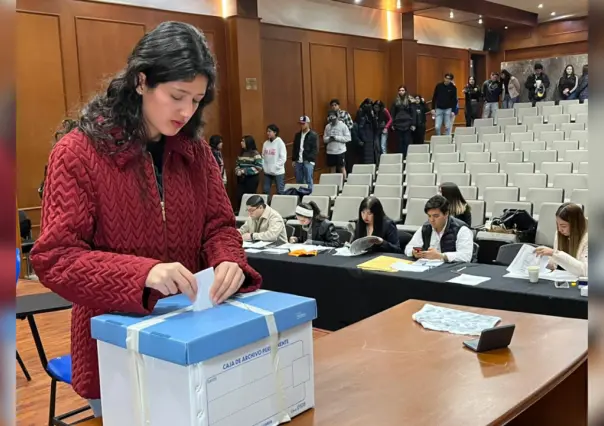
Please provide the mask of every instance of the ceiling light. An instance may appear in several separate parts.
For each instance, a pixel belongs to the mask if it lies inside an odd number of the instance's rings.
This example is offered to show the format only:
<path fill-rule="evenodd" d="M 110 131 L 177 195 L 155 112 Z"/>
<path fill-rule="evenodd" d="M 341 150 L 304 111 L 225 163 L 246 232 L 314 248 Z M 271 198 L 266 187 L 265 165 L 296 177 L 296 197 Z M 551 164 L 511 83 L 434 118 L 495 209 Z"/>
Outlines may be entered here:
<path fill-rule="evenodd" d="M 396 7 L 397 9 L 401 9 L 402 7 L 401 0 L 397 0 Z"/>
<path fill-rule="evenodd" d="M 479 24 L 482 24 L 483 22 L 482 18 L 481 17 L 478 21 Z"/>
<path fill-rule="evenodd" d="M 506 27 L 503 29 L 507 30 L 508 28 L 508 26 L 504 26 Z"/>
<path fill-rule="evenodd" d="M 361 3 L 362 0 L 355 0 L 355 3 L 358 3 L 356 4 Z"/>
<path fill-rule="evenodd" d="M 550 15 L 552 16 L 555 16 L 556 14 L 555 10 L 553 13 L 552 11 Z"/>
<path fill-rule="evenodd" d="M 539 4 L 538 7 L 538 8 L 542 9 L 543 8 L 543 4 Z"/>
<path fill-rule="evenodd" d="M 450 19 L 454 19 L 454 14 L 453 10 L 451 10 L 449 15 Z"/>

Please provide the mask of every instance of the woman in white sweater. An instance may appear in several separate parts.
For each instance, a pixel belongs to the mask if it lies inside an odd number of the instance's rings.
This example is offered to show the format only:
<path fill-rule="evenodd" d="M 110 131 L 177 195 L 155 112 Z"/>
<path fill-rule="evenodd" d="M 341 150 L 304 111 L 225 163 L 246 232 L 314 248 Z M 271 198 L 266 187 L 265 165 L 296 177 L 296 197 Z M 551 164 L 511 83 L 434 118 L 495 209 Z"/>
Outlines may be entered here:
<path fill-rule="evenodd" d="M 559 208 L 556 213 L 557 230 L 554 241 L 554 249 L 543 246 L 537 248 L 536 253 L 541 256 L 550 256 L 551 259 L 548 267 L 553 270 L 559 266 L 574 275 L 583 277 L 588 275 L 588 242 L 587 221 L 581 207 L 573 203 L 564 203 Z"/>
<path fill-rule="evenodd" d="M 277 194 L 281 194 L 284 192 L 285 178 L 285 164 L 287 157 L 287 153 L 285 144 L 279 136 L 279 128 L 274 124 L 270 124 L 267 128 L 267 135 L 268 139 L 264 142 L 262 152 L 264 176 L 263 188 L 265 194 L 270 195 L 273 180 L 277 188 Z"/>

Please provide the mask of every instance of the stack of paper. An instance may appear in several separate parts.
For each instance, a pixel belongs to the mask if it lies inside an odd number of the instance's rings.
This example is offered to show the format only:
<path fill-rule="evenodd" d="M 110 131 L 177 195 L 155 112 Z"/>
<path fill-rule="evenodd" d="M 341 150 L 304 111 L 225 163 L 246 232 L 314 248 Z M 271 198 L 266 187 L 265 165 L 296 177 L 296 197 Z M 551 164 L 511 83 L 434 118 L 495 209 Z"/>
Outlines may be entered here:
<path fill-rule="evenodd" d="M 477 276 L 465 274 L 461 274 L 454 278 L 447 281 L 447 282 L 460 284 L 474 286 L 490 280 L 491 278 L 489 277 Z"/>
<path fill-rule="evenodd" d="M 421 310 L 412 315 L 413 319 L 427 329 L 438 331 L 443 331 L 455 334 L 468 335 L 480 335 L 482 330 L 494 327 L 502 318 L 491 316 L 478 314 L 470 312 L 447 308 L 429 304 L 425 304 Z"/>
<path fill-rule="evenodd" d="M 504 275 L 504 277 L 517 278 L 524 278 L 528 279 L 528 266 L 540 266 L 540 272 L 539 270 L 540 277 L 550 271 L 547 268 L 550 258 L 545 256 L 540 257 L 535 254 L 535 247 L 526 244 L 523 245 L 514 259 L 507 269 L 509 274 Z"/>
<path fill-rule="evenodd" d="M 379 256 L 375 258 L 363 263 L 358 265 L 357 267 L 364 270 L 380 271 L 385 272 L 396 272 L 397 270 L 392 266 L 396 263 L 405 263 L 410 264 L 414 262 L 388 256 Z"/>
<path fill-rule="evenodd" d="M 272 244 L 272 242 L 264 241 L 257 241 L 253 242 L 249 241 L 244 241 L 243 244 L 243 248 L 260 249 Z"/>

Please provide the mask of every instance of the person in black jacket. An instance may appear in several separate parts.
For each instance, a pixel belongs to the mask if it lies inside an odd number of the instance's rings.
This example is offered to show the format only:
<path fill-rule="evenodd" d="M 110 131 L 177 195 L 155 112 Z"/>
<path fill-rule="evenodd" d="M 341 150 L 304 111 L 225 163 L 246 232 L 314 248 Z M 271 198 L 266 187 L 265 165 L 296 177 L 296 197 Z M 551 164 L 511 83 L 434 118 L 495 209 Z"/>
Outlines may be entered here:
<path fill-rule="evenodd" d="M 577 93 L 579 79 L 576 75 L 574 70 L 574 66 L 569 64 L 565 69 L 560 79 L 558 84 L 559 98 L 561 100 L 566 100 L 577 99 Z"/>
<path fill-rule="evenodd" d="M 292 153 L 293 166 L 296 180 L 296 183 L 304 184 L 308 184 L 308 188 L 312 193 L 313 185 L 313 177 L 315 164 L 318 151 L 318 134 L 310 128 L 310 118 L 307 116 L 301 116 L 299 120 L 301 131 L 297 133 L 294 138 Z"/>
<path fill-rule="evenodd" d="M 534 73 L 530 75 L 527 79 L 525 83 L 525 87 L 529 92 L 529 99 L 532 103 L 533 107 L 539 102 L 545 100 L 547 96 L 547 90 L 550 86 L 550 82 L 549 78 L 543 71 L 543 65 L 537 62 L 534 67 Z"/>
<path fill-rule="evenodd" d="M 466 201 L 457 185 L 452 182 L 443 182 L 440 186 L 439 191 L 442 196 L 446 198 L 449 203 L 449 211 L 452 216 L 466 223 L 468 227 L 471 227 L 472 221 L 471 207 Z"/>
<path fill-rule="evenodd" d="M 413 144 L 421 144 L 425 143 L 426 125 L 426 114 L 428 111 L 424 98 L 420 95 L 416 95 L 411 98 L 413 105 L 415 109 L 416 127 L 413 133 Z"/>
<path fill-rule="evenodd" d="M 370 196 L 363 199 L 359 207 L 359 214 L 355 232 L 354 240 L 368 236 L 372 236 L 376 237 L 372 251 L 396 253 L 403 253 L 399 243 L 398 232 L 395 223 L 387 217 L 380 201 L 376 196 Z"/>
<path fill-rule="evenodd" d="M 479 118 L 480 101 L 482 94 L 480 87 L 476 83 L 476 79 L 471 75 L 468 80 L 468 84 L 464 87 L 463 92 L 465 96 L 465 109 L 466 127 L 470 127 L 474 125 L 473 124 L 475 119 Z"/>
<path fill-rule="evenodd" d="M 412 105 L 409 94 L 404 86 L 399 86 L 398 90 L 398 94 L 391 108 L 391 113 L 393 122 L 392 127 L 398 136 L 399 144 L 399 152 L 403 154 L 404 159 L 407 155 L 408 147 L 411 143 L 412 139 L 412 133 L 416 128 L 417 120 L 415 107 Z"/>
<path fill-rule="evenodd" d="M 355 120 L 357 127 L 359 140 L 361 145 L 361 163 L 366 164 L 377 164 L 378 162 L 380 150 L 379 143 L 379 138 L 380 136 L 378 122 L 373 106 L 373 102 L 370 98 L 366 98 L 361 104 L 357 113 Z"/>
<path fill-rule="evenodd" d="M 289 242 L 294 243 L 301 242 L 314 245 L 333 247 L 341 247 L 342 245 L 333 223 L 328 220 L 320 211 L 319 207 L 313 201 L 306 203 L 301 203 L 297 206 L 295 211 L 297 220 L 301 223 L 302 229 L 307 235 L 305 240 L 297 237 L 291 237 Z"/>
<path fill-rule="evenodd" d="M 222 153 L 223 145 L 223 141 L 221 135 L 212 135 L 209 140 L 209 144 L 211 148 L 213 154 L 220 169 L 221 176 L 222 176 L 223 183 L 226 187 L 227 179 L 224 161 Z"/>
<path fill-rule="evenodd" d="M 495 72 L 491 72 L 490 79 L 485 81 L 483 85 L 482 96 L 483 94 L 484 100 L 483 113 L 482 118 L 494 118 L 499 107 L 499 101 L 503 91 L 502 84 L 499 77 L 499 73 Z"/>
<path fill-rule="evenodd" d="M 579 86 L 577 90 L 577 96 L 580 101 L 580 103 L 584 103 L 585 100 L 589 98 L 588 91 L 588 64 L 584 64 L 582 71 L 582 75 L 579 80 Z"/>
<path fill-rule="evenodd" d="M 444 77 L 444 81 L 436 85 L 435 88 L 432 100 L 432 116 L 435 117 L 435 135 L 441 135 L 442 126 L 444 121 L 446 131 L 446 135 L 450 135 L 452 131 L 454 114 L 454 110 L 457 108 L 458 100 L 457 87 L 453 84 L 454 76 L 452 73 L 446 73 Z"/>

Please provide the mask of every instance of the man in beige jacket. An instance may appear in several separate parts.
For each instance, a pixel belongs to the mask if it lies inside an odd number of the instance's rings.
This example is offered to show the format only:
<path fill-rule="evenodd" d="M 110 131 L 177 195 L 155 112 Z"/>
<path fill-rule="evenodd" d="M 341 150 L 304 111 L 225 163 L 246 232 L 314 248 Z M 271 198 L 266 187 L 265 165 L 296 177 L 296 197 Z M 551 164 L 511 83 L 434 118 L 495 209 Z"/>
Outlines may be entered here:
<path fill-rule="evenodd" d="M 284 220 L 279 213 L 266 204 L 263 198 L 258 195 L 253 195 L 246 201 L 246 206 L 249 217 L 242 227 L 239 230 L 244 241 L 262 241 L 283 243 L 287 243 L 287 237 Z"/>

